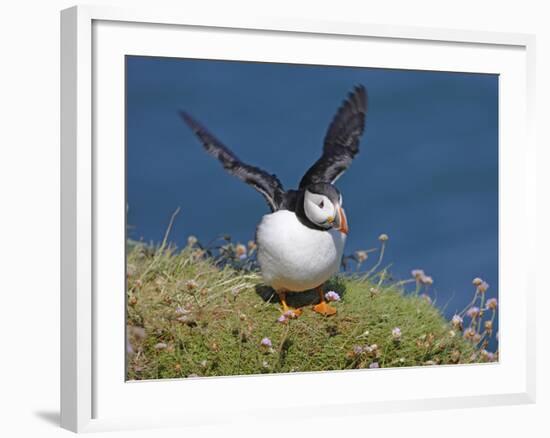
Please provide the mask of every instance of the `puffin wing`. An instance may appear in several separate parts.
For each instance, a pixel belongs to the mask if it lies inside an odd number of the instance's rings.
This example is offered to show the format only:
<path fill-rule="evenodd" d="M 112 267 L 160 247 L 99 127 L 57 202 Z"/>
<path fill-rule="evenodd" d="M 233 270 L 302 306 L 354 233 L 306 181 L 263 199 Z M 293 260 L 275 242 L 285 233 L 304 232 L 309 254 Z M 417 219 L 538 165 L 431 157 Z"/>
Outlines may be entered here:
<path fill-rule="evenodd" d="M 283 200 L 284 190 L 282 185 L 277 177 L 259 168 L 244 163 L 231 151 L 198 122 L 185 112 L 180 111 L 180 115 L 185 122 L 191 129 L 199 139 L 208 153 L 219 160 L 227 172 L 243 181 L 251 186 L 261 193 L 269 205 L 272 211 L 278 210 Z"/>
<path fill-rule="evenodd" d="M 355 156 L 359 151 L 360 138 L 364 130 L 367 107 L 367 92 L 363 85 L 356 86 L 339 108 L 330 125 L 325 137 L 322 155 L 306 173 L 300 182 L 300 189 L 308 185 L 321 182 L 334 183 L 349 166 Z"/>

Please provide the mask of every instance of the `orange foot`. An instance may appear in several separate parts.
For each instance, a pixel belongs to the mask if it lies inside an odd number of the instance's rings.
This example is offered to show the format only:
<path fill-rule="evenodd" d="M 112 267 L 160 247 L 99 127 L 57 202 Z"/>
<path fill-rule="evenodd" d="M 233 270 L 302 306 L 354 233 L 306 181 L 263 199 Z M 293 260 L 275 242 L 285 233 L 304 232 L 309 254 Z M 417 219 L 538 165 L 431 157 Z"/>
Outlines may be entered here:
<path fill-rule="evenodd" d="M 299 317 L 302 313 L 302 309 L 298 308 L 291 308 L 287 306 L 283 306 L 283 315 L 293 319 Z"/>
<path fill-rule="evenodd" d="M 314 306 L 313 305 L 313 310 L 318 313 L 326 316 L 330 316 L 336 314 L 337 312 L 336 308 L 335 308 L 331 306 L 325 301 L 321 301 L 320 303 Z"/>
<path fill-rule="evenodd" d="M 283 315 L 289 318 L 293 319 L 298 317 L 302 314 L 302 310 L 289 307 L 286 301 L 286 292 L 284 291 L 278 291 L 279 300 L 280 300 L 282 307 Z"/>

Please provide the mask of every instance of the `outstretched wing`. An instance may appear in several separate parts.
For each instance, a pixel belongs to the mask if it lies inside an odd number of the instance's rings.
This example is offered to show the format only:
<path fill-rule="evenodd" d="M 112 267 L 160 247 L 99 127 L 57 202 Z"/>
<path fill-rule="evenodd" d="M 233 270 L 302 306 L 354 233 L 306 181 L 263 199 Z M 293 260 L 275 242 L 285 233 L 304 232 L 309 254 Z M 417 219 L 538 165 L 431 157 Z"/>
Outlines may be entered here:
<path fill-rule="evenodd" d="M 278 210 L 283 200 L 284 189 L 278 178 L 259 168 L 241 162 L 238 157 L 188 114 L 180 110 L 181 117 L 197 136 L 208 153 L 219 160 L 225 169 L 230 173 L 253 187 L 264 196 L 272 211 Z"/>
<path fill-rule="evenodd" d="M 306 173 L 300 183 L 300 188 L 319 182 L 334 183 L 349 166 L 355 156 L 359 151 L 360 138 L 364 130 L 367 107 L 367 91 L 362 85 L 354 88 L 337 112 L 330 125 L 325 137 L 322 155 Z"/>

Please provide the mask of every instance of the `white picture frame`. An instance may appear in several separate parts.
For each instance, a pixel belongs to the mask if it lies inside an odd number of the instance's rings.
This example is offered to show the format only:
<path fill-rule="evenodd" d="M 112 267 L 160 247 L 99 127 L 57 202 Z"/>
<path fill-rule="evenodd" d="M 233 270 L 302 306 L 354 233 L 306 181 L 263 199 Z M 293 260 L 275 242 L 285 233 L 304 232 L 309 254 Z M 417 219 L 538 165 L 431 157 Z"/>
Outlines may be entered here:
<path fill-rule="evenodd" d="M 535 233 L 535 147 L 532 130 L 533 115 L 535 38 L 531 35 L 378 25 L 363 23 L 319 22 L 293 18 L 245 17 L 228 19 L 211 14 L 205 16 L 189 11 L 136 10 L 81 5 L 61 12 L 61 387 L 61 426 L 76 432 L 217 423 L 272 416 L 275 409 L 281 415 L 296 417 L 297 406 L 301 417 L 316 416 L 321 406 L 332 415 L 390 411 L 530 403 L 535 401 L 535 311 L 530 305 L 535 293 L 534 257 Z M 124 192 L 123 77 L 120 69 L 126 54 L 316 63 L 487 72 L 500 74 L 500 247 L 501 359 L 498 364 L 377 370 L 368 372 L 341 372 L 138 382 L 124 382 L 124 273 L 124 247 L 119 245 L 124 232 L 124 213 L 119 200 Z M 347 46 L 360 45 L 371 53 L 371 59 L 350 61 Z M 314 390 L 320 378 L 337 383 L 338 391 L 327 394 Z M 283 395 L 299 383 L 305 390 L 291 399 Z M 192 48 L 181 43 L 192 37 Z M 231 51 L 219 41 L 231 41 Z M 105 295 L 107 289 L 121 292 Z"/>

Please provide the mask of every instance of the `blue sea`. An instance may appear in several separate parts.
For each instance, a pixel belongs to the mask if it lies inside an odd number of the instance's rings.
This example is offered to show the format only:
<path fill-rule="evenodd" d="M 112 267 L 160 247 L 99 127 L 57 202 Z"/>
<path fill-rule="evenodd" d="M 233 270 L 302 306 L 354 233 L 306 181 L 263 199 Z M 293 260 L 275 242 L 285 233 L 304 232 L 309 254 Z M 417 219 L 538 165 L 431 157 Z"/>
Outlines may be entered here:
<path fill-rule="evenodd" d="M 161 241 L 172 213 L 181 207 L 169 239 L 183 247 L 191 234 L 206 242 L 222 234 L 230 234 L 235 241 L 246 242 L 254 237 L 256 224 L 269 210 L 263 198 L 255 190 L 225 173 L 219 163 L 207 154 L 178 115 L 178 109 L 189 112 L 246 162 L 275 173 L 287 188 L 295 188 L 304 172 L 320 156 L 324 135 L 336 110 L 354 85 L 362 84 L 368 89 L 369 107 L 359 155 L 338 182 L 350 226 L 346 253 L 377 246 L 380 233 L 390 236 L 384 260 L 396 279 L 408 279 L 412 269 L 422 269 L 435 280 L 429 295 L 448 317 L 463 309 L 473 296 L 472 278 L 479 276 L 491 284 L 486 297 L 498 297 L 498 76 L 485 74 L 216 61 L 127 56 L 127 197 L 129 237 L 154 242 Z"/>

